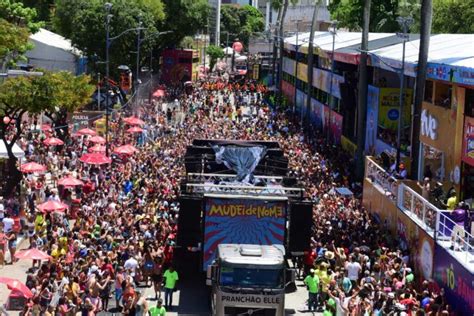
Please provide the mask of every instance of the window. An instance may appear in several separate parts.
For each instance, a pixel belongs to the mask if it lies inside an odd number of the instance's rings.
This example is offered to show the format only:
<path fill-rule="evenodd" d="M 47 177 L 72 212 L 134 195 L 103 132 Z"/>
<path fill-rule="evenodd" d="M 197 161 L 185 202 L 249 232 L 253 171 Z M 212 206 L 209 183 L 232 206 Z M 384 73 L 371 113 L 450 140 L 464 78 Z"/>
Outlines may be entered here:
<path fill-rule="evenodd" d="M 426 80 L 428 81 L 425 81 L 424 101 L 429 103 L 433 103 L 433 90 L 434 84 L 433 86 L 433 81 L 432 81 Z"/>
<path fill-rule="evenodd" d="M 446 108 L 450 108 L 451 106 L 451 89 L 452 91 L 451 85 L 446 84 L 438 82 L 436 83 L 435 92 L 435 105 L 441 106 Z"/>

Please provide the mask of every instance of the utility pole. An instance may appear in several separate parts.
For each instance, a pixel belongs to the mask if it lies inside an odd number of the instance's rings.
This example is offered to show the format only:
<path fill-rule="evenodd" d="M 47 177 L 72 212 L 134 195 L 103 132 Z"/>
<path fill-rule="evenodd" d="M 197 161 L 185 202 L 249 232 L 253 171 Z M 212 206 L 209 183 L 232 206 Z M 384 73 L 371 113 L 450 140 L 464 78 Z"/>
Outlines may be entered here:
<path fill-rule="evenodd" d="M 335 44 L 335 40 L 337 25 L 337 21 L 332 21 L 331 24 L 331 29 L 330 31 L 332 35 L 332 46 L 331 67 L 330 80 L 329 105 L 328 103 L 329 109 L 329 117 L 328 124 L 326 132 L 327 132 L 327 143 L 330 143 L 331 139 L 331 119 L 333 107 L 333 103 L 334 98 L 332 92 L 333 94 L 333 86 L 334 68 L 334 64 Z"/>
<path fill-rule="evenodd" d="M 140 56 L 141 36 L 141 32 L 142 22 L 143 21 L 139 20 L 137 31 L 137 47 L 136 62 L 136 66 L 135 93 L 136 91 L 135 100 L 136 100 L 135 104 L 138 105 L 139 98 L 140 80 L 139 82 L 140 66 Z"/>
<path fill-rule="evenodd" d="M 399 113 L 398 121 L 397 140 L 396 163 L 396 167 L 398 172 L 401 159 L 401 141 L 403 125 L 403 109 L 405 98 L 405 76 L 404 72 L 405 66 L 405 61 L 406 43 L 409 38 L 408 30 L 410 25 L 413 24 L 413 19 L 410 17 L 398 17 L 396 21 L 400 24 L 403 33 L 397 33 L 397 36 L 402 38 L 403 42 L 402 61 L 402 65 L 400 71 L 400 89 L 399 104 L 398 115 Z"/>
<path fill-rule="evenodd" d="M 97 99 L 97 103 L 98 111 L 102 110 L 101 109 L 101 105 L 100 107 L 101 101 L 101 93 L 100 89 L 101 91 L 100 77 L 100 73 L 98 73 L 98 82 Z"/>
<path fill-rule="evenodd" d="M 432 0 L 421 0 L 421 13 L 420 42 L 418 62 L 417 73 L 415 87 L 415 92 L 412 121 L 411 149 L 412 157 L 412 163 L 411 165 L 412 175 L 417 176 L 419 172 L 418 166 L 420 147 L 419 142 L 421 110 L 424 96 L 426 77 L 426 72 L 429 49 L 430 42 L 433 8 Z"/>
<path fill-rule="evenodd" d="M 216 25 L 215 40 L 215 44 L 216 46 L 220 46 L 220 33 L 221 9 L 221 1 L 223 0 L 217 0 L 216 20 Z"/>
<path fill-rule="evenodd" d="M 363 26 L 361 46 L 361 50 L 359 68 L 358 93 L 357 125 L 357 134 L 356 165 L 356 176 L 358 179 L 362 179 L 364 175 L 364 168 L 365 164 L 364 159 L 364 155 L 366 132 L 366 119 L 367 105 L 368 83 L 367 62 L 368 58 L 367 54 L 368 50 L 368 41 L 370 17 L 370 12 L 371 0 L 365 0 L 363 14 Z"/>
<path fill-rule="evenodd" d="M 106 143 L 106 156 L 109 157 L 109 92 L 110 88 L 109 77 L 109 67 L 110 69 L 109 60 L 110 37 L 110 21 L 112 17 L 111 13 L 112 3 L 105 3 L 106 15 L 106 78 L 105 76 L 106 84 L 106 131 L 105 135 Z"/>
<path fill-rule="evenodd" d="M 301 20 L 296 20 L 296 28 L 297 26 L 296 33 L 296 57 L 295 66 L 294 77 L 297 78 L 298 73 L 299 53 L 299 24 Z M 293 115 L 295 118 L 296 112 L 297 94 L 295 93 L 294 99 L 293 102 Z M 301 106 L 301 121 L 303 116 L 303 110 L 302 112 L 303 103 Z M 296 80 L 295 82 L 295 89 L 296 87 Z"/>
<path fill-rule="evenodd" d="M 279 31 L 279 45 L 279 58 L 278 79 L 278 88 L 279 94 L 281 97 L 282 79 L 282 73 L 283 75 L 282 66 L 283 62 L 284 40 L 284 23 L 287 11 L 289 4 L 289 0 L 282 0 L 284 1 L 283 6 L 280 25 L 279 26 L 280 30 Z"/>
<path fill-rule="evenodd" d="M 308 71 L 307 75 L 308 79 L 307 89 L 306 104 L 306 125 L 309 126 L 309 116 L 311 105 L 312 88 L 313 82 L 313 75 L 314 53 L 314 35 L 317 25 L 317 17 L 318 13 L 322 0 L 317 0 L 313 12 L 309 41 L 308 48 Z"/>

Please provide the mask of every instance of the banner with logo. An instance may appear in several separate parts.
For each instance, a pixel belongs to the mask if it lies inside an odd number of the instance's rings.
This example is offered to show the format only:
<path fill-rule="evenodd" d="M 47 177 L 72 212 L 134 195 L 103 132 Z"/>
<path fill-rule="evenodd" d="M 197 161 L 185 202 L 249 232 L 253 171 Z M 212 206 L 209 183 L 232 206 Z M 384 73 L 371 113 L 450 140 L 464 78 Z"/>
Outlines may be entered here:
<path fill-rule="evenodd" d="M 474 166 L 474 118 L 473 118 L 466 116 L 465 119 L 463 139 L 463 145 L 462 160 L 466 163 L 472 166 Z"/>
<path fill-rule="evenodd" d="M 436 244 L 435 252 L 434 267 L 434 278 L 439 287 L 443 288 L 445 292 L 445 296 L 448 302 L 453 309 L 455 315 L 474 315 L 474 275 L 449 253 L 448 250 Z M 473 263 L 465 263 L 469 265 Z M 465 256 L 460 257 L 465 258 Z"/>
<path fill-rule="evenodd" d="M 379 88 L 378 88 L 369 84 L 368 88 L 367 101 L 367 107 L 366 130 L 366 136 L 365 149 L 366 155 L 375 155 L 375 151 L 377 134 L 378 118 L 379 96 Z"/>
<path fill-rule="evenodd" d="M 296 110 L 299 114 L 301 116 L 305 117 L 307 108 L 306 105 L 306 94 L 303 92 L 297 89 L 296 92 Z"/>
<path fill-rule="evenodd" d="M 310 114 L 311 122 L 320 130 L 323 126 L 324 113 L 323 110 L 324 105 L 315 99 L 312 98 L 311 101 L 311 116 Z"/>
<path fill-rule="evenodd" d="M 379 97 L 378 124 L 381 127 L 385 129 L 397 130 L 398 128 L 399 111 L 400 97 L 400 88 L 380 88 Z M 403 111 L 402 122 L 403 126 L 410 125 L 411 121 L 411 110 L 412 96 L 413 92 L 412 89 L 405 89 L 405 93 Z"/>
<path fill-rule="evenodd" d="M 205 202 L 205 217 L 203 270 L 205 271 L 215 258 L 218 245 L 222 243 L 235 243 L 269 245 L 276 244 L 283 245 L 285 236 L 286 210 L 286 201 L 277 201 L 258 199 L 242 199 L 206 197 Z"/>
<path fill-rule="evenodd" d="M 327 71 L 317 68 L 313 68 L 313 86 L 328 93 L 331 93 L 331 77 L 332 79 L 332 95 L 337 98 L 341 99 L 340 84 L 345 82 L 344 77 L 336 74 L 331 75 L 331 71 Z"/>

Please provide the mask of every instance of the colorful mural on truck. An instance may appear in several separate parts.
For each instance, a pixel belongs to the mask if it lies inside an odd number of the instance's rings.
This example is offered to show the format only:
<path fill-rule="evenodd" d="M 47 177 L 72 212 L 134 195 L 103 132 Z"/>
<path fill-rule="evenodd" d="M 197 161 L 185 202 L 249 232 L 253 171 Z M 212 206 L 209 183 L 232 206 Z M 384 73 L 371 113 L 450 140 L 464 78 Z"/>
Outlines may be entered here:
<path fill-rule="evenodd" d="M 236 243 L 266 245 L 276 244 L 283 245 L 285 236 L 286 208 L 286 201 L 276 201 L 257 199 L 210 198 L 212 197 L 207 197 L 205 203 L 204 253 L 203 264 L 203 270 L 206 270 L 208 265 L 214 260 L 218 245 L 224 243 Z"/>

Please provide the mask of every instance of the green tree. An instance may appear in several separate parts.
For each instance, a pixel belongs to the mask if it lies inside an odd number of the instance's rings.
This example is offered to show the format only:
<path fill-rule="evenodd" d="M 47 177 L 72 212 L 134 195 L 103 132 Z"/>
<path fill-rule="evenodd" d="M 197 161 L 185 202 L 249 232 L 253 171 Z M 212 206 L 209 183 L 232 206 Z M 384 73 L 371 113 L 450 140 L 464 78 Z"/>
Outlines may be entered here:
<path fill-rule="evenodd" d="M 435 0 L 433 3 L 433 33 L 463 33 L 470 34 L 474 33 L 474 0 Z"/>
<path fill-rule="evenodd" d="M 0 0 L 0 18 L 1 18 L 19 27 L 26 27 L 32 33 L 38 32 L 39 28 L 44 26 L 44 23 L 36 21 L 37 15 L 37 11 L 33 8 L 25 7 L 22 2 L 18 2 L 11 0 Z"/>
<path fill-rule="evenodd" d="M 172 31 L 172 33 L 168 34 L 163 37 L 162 43 L 180 43 L 185 36 L 193 36 L 201 30 L 204 30 L 208 21 L 210 11 L 210 7 L 207 0 L 162 0 L 165 6 L 166 19 L 159 24 L 159 29 L 163 31 Z"/>
<path fill-rule="evenodd" d="M 93 61 L 103 63 L 97 64 L 91 63 L 92 69 L 96 70 L 99 64 L 104 68 L 106 28 L 105 30 L 106 11 L 102 0 L 56 0 L 56 12 L 53 20 L 56 31 L 71 40 L 74 46 L 81 50 Z M 144 29 L 144 35 L 158 33 L 157 26 L 164 18 L 163 3 L 158 0 L 136 0 L 132 1 L 114 0 L 112 3 L 110 27 L 110 36 L 113 37 L 120 34 L 126 30 L 138 27 L 140 20 Z M 138 33 L 132 31 L 113 41 L 110 48 L 110 71 L 116 71 L 117 66 L 122 64 L 135 65 L 136 38 Z M 153 42 L 149 40 L 142 44 L 142 57 L 146 58 L 152 47 Z"/>
<path fill-rule="evenodd" d="M 23 55 L 31 46 L 28 41 L 29 37 L 28 28 L 19 27 L 0 18 L 0 59 L 1 67 L 2 71 L 6 69 L 7 65 L 8 65 L 22 58 Z"/>
<path fill-rule="evenodd" d="M 19 182 L 21 178 L 21 174 L 16 167 L 17 160 L 12 151 L 13 146 L 23 133 L 22 124 L 22 117 L 26 112 L 31 117 L 38 115 L 43 111 L 54 117 L 59 118 L 67 111 L 71 112 L 90 101 L 90 96 L 94 90 L 94 86 L 90 84 L 90 78 L 86 76 L 76 77 L 69 73 L 63 72 L 61 73 L 46 73 L 42 76 L 9 78 L 0 85 L 0 116 L 7 119 L 0 120 L 0 141 L 4 141 L 8 155 L 9 173 L 7 176 L 7 192 L 11 192 Z"/>
<path fill-rule="evenodd" d="M 219 58 L 223 58 L 225 55 L 223 50 L 221 47 L 213 45 L 211 45 L 207 48 L 206 52 L 210 59 L 210 64 L 209 68 L 211 72 L 212 71 L 216 63 Z"/>
<path fill-rule="evenodd" d="M 419 20 L 419 8 L 420 10 L 419 0 L 404 0 L 400 1 L 386 0 L 372 0 L 371 6 L 369 31 L 374 32 L 396 32 L 400 30 L 400 28 L 396 20 L 398 16 L 411 16 L 415 18 L 415 21 Z M 360 31 L 362 28 L 363 14 L 364 0 L 334 0 L 329 6 L 332 18 L 339 21 L 339 27 L 348 29 L 352 31 Z M 415 24 L 416 29 L 417 24 Z"/>
<path fill-rule="evenodd" d="M 258 32 L 263 32 L 265 25 L 263 14 L 257 9 L 249 5 L 242 6 L 230 5 L 222 5 L 221 14 L 221 42 L 226 44 L 227 36 L 227 32 L 235 35 L 228 37 L 231 39 L 238 38 L 247 46 L 251 35 Z"/>
<path fill-rule="evenodd" d="M 55 0 L 21 0 L 20 2 L 24 4 L 24 6 L 35 9 L 37 13 L 36 18 L 35 16 L 34 21 L 39 22 L 43 21 L 44 22 L 50 22 L 52 14 L 53 12 L 54 14 L 54 7 Z"/>

